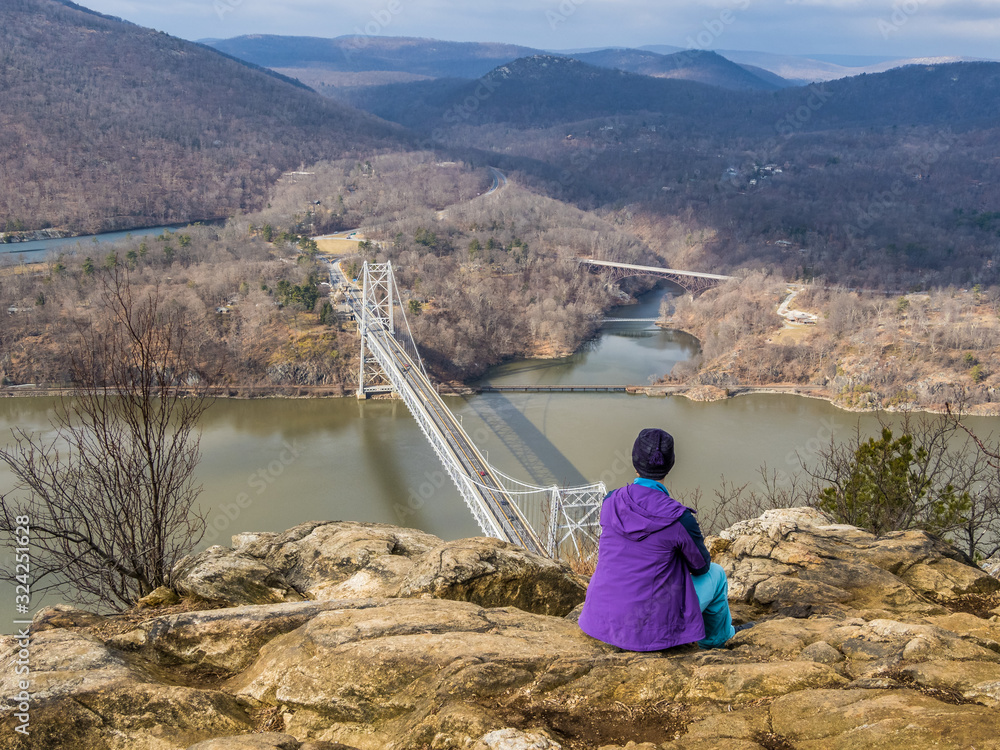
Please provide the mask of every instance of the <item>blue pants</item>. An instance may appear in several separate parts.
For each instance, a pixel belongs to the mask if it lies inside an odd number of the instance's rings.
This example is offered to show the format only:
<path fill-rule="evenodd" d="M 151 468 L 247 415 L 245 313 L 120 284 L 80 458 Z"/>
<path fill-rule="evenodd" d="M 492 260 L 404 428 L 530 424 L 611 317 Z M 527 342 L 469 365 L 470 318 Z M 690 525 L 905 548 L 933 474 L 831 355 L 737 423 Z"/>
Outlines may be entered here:
<path fill-rule="evenodd" d="M 714 648 L 721 647 L 735 634 L 728 602 L 728 582 L 724 571 L 720 565 L 712 563 L 707 573 L 692 578 L 703 616 L 707 636 L 697 644 L 702 648 Z"/>

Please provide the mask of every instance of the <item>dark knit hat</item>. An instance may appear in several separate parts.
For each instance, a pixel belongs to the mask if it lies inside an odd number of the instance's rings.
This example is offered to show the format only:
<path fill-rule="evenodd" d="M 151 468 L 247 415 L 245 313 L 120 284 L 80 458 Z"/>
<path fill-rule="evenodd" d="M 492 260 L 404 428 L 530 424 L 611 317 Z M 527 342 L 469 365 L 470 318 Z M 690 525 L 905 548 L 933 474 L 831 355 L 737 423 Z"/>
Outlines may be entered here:
<path fill-rule="evenodd" d="M 675 461 L 674 446 L 674 439 L 669 433 L 657 428 L 648 428 L 642 430 L 635 441 L 632 452 L 632 463 L 640 477 L 658 480 L 666 476 L 673 466 Z"/>

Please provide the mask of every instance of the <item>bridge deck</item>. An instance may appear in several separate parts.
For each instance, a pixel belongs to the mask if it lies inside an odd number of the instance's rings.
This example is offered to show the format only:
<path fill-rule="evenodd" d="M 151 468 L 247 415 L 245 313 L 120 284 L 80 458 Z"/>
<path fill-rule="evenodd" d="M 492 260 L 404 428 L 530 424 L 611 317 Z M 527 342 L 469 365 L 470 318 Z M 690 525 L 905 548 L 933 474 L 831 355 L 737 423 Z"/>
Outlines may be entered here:
<path fill-rule="evenodd" d="M 509 493 L 431 384 L 392 335 L 380 326 L 372 326 L 369 332 L 369 348 L 416 419 L 435 433 L 439 440 L 431 442 L 437 451 L 439 445 L 446 450 L 454 464 L 460 467 L 466 480 L 463 496 L 474 495 L 477 503 L 507 540 L 537 554 L 548 555 L 545 546 L 520 512 Z M 348 297 L 360 315 L 360 302 L 350 293 Z"/>
<path fill-rule="evenodd" d="M 666 274 L 721 281 L 729 280 L 734 277 L 724 275 L 665 268 L 659 267 L 653 267 L 587 258 L 581 258 L 577 260 L 582 264 L 632 270 L 648 273 Z"/>

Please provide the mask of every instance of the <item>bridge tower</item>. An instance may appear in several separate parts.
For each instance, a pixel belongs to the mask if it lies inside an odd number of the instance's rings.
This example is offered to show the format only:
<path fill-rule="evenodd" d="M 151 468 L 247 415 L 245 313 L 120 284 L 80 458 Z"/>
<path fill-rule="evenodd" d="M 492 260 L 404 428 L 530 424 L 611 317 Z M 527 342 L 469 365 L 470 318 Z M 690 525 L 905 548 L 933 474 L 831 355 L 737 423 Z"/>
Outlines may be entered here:
<path fill-rule="evenodd" d="M 548 535 L 545 541 L 548 555 L 554 559 L 593 560 L 596 555 L 600 530 L 600 513 L 602 502 L 608 492 L 603 482 L 592 485 L 572 488 L 552 487 L 549 507 L 550 515 L 547 526 Z"/>
<path fill-rule="evenodd" d="M 357 395 L 358 399 L 365 399 L 371 393 L 392 393 L 394 389 L 384 370 L 366 349 L 367 334 L 372 327 L 377 326 L 387 330 L 391 335 L 395 333 L 393 311 L 399 296 L 391 266 L 391 261 L 379 264 L 366 262 L 363 269 L 363 282 L 361 312 L 359 324 L 360 344 L 360 368 Z"/>

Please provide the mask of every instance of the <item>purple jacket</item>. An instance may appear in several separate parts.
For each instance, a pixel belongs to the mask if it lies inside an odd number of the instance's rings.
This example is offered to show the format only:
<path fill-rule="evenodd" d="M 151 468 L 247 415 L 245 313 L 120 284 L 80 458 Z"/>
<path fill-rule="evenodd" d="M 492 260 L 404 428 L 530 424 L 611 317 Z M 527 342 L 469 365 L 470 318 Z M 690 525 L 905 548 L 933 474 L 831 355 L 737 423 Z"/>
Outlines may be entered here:
<path fill-rule="evenodd" d="M 654 651 L 697 641 L 705 637 L 704 622 L 689 570 L 702 568 L 707 563 L 698 546 L 679 520 L 687 508 L 658 488 L 632 484 L 613 491 L 603 502 L 600 519 L 602 528 L 596 569 L 589 585 L 579 623 L 584 632 L 601 641 L 632 651 Z"/>

